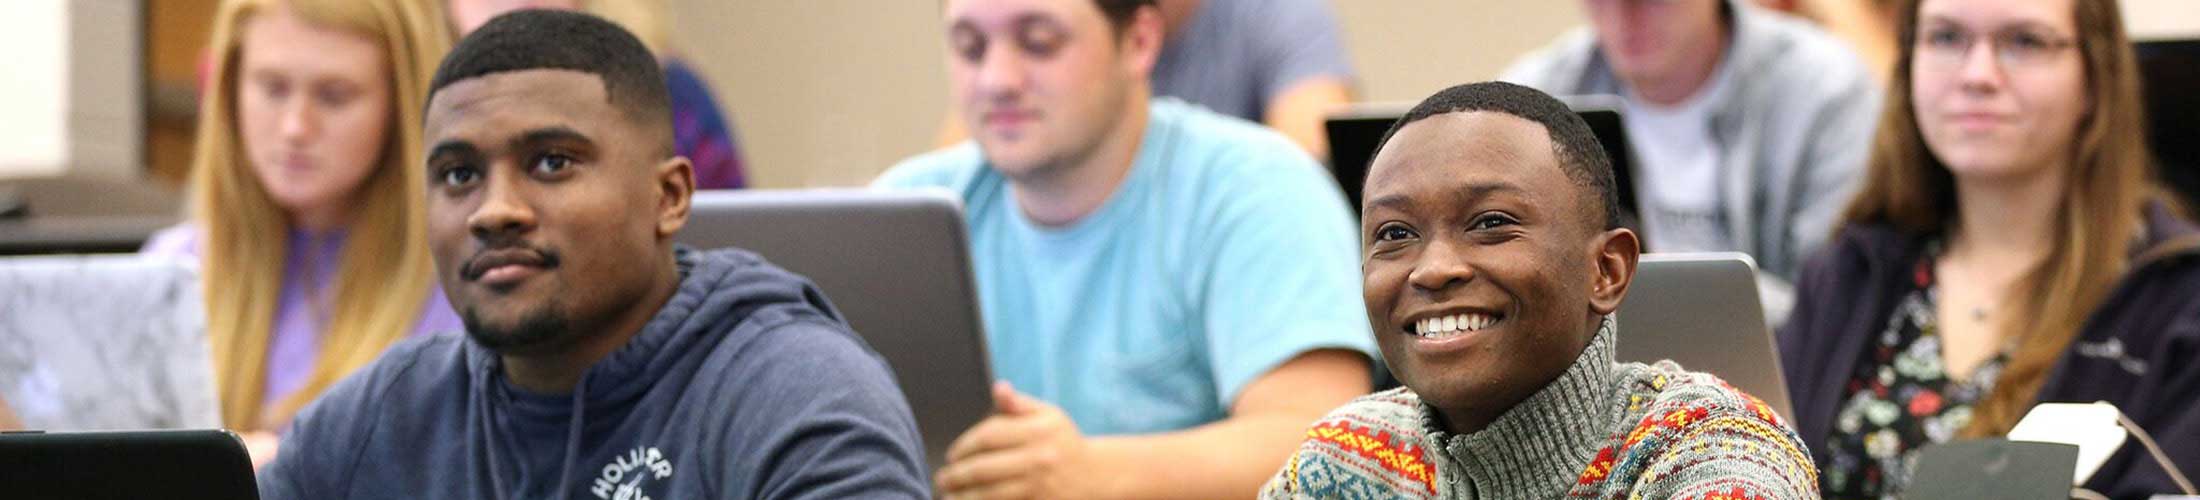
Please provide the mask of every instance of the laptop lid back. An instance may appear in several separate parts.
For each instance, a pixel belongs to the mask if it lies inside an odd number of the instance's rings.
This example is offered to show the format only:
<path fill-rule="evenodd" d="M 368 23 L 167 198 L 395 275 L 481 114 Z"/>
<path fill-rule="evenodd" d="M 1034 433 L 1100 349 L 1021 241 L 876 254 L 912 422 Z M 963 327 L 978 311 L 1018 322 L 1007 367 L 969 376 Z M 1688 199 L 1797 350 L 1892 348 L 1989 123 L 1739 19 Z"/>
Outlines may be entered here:
<path fill-rule="evenodd" d="M 991 412 L 991 376 L 960 207 L 954 199 L 932 194 L 839 190 L 806 191 L 698 191 L 688 223 L 676 240 L 700 248 L 738 247 L 758 253 L 774 264 L 808 278 L 822 289 L 852 328 L 889 362 L 914 412 L 933 467 L 943 465 L 947 445 Z"/>

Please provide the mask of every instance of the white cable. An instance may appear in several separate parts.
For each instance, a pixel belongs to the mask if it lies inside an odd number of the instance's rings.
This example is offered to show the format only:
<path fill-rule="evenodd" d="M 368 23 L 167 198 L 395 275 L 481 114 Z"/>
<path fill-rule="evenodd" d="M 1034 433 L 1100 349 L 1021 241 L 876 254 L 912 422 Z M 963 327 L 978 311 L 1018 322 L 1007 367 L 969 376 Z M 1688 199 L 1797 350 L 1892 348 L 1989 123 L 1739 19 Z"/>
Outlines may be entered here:
<path fill-rule="evenodd" d="M 2131 433 L 2149 453 L 2152 457 L 2164 470 L 2185 495 L 2200 495 L 2200 491 L 2196 491 L 2193 485 L 2158 446 L 2147 432 L 2125 415 L 2118 408 L 2117 412 L 2119 423 Z"/>

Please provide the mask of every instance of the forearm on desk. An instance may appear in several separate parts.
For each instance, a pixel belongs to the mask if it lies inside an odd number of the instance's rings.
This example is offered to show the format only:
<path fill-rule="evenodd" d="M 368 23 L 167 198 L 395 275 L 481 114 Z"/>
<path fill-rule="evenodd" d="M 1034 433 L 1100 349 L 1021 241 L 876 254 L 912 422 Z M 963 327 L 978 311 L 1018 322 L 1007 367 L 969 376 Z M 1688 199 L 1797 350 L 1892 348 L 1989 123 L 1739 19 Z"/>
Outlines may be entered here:
<path fill-rule="evenodd" d="M 1237 417 L 1182 431 L 1164 434 L 1094 438 L 1091 451 L 1100 467 L 1092 473 L 1105 474 L 1103 498 L 1202 499 L 1231 498 L 1252 498 L 1304 439 L 1306 429 L 1321 413 L 1301 415 L 1264 415 Z"/>

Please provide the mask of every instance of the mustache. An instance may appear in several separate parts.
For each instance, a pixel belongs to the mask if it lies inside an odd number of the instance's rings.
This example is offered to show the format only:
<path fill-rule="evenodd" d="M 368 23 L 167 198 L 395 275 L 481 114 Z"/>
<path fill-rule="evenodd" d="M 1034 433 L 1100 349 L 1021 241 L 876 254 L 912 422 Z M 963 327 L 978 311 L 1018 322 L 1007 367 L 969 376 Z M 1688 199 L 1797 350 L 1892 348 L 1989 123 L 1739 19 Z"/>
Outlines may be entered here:
<path fill-rule="evenodd" d="M 562 262 L 557 251 L 514 240 L 510 241 L 493 242 L 464 261 L 459 270 L 461 278 L 466 281 L 477 281 L 487 270 L 506 265 L 521 265 L 549 269 L 557 267 Z"/>

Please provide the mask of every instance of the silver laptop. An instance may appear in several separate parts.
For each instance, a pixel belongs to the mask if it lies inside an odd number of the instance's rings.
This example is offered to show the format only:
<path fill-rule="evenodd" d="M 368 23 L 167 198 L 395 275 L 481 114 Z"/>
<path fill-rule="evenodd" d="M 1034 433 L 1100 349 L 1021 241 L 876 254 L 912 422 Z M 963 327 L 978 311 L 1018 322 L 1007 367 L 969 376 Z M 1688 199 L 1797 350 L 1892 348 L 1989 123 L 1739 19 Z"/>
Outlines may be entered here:
<path fill-rule="evenodd" d="M 913 409 L 933 468 L 944 464 L 947 445 L 991 412 L 991 376 L 968 251 L 966 231 L 958 202 L 940 194 L 846 190 L 807 190 L 799 191 L 698 191 L 690 218 L 676 240 L 698 248 L 740 247 L 757 253 L 773 263 L 816 282 L 857 333 L 890 364 Z"/>
<path fill-rule="evenodd" d="M 204 428 L 220 427 L 198 282 L 187 261 L 128 255 L 21 257 L 0 259 L 0 396 L 26 428 L 57 431 Z"/>
<path fill-rule="evenodd" d="M 1669 358 L 1690 371 L 1707 372 L 1764 401 L 1789 422 L 1795 421 L 1771 331 L 1767 328 L 1758 294 L 1754 261 L 1740 252 L 1645 254 L 1617 315 L 1619 338 L 1617 352 L 1618 360 L 1649 363 Z"/>

